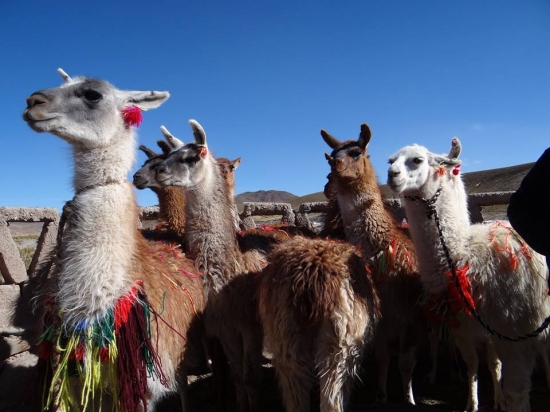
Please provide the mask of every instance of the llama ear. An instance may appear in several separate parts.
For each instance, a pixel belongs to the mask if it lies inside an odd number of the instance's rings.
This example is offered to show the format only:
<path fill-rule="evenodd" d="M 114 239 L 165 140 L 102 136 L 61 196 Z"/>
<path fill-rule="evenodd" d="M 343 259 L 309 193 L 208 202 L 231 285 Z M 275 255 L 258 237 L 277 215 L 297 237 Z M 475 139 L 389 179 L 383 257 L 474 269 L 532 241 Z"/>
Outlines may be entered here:
<path fill-rule="evenodd" d="M 335 149 L 341 146 L 342 144 L 340 141 L 331 135 L 323 129 L 321 129 L 321 135 L 323 139 L 327 144 L 327 145 L 333 149 Z"/>
<path fill-rule="evenodd" d="M 175 150 L 183 146 L 184 144 L 183 142 L 171 134 L 165 126 L 161 125 L 160 129 L 164 136 L 166 140 L 166 141 L 171 148 L 171 150 Z"/>
<path fill-rule="evenodd" d="M 68 83 L 72 81 L 71 77 L 61 68 L 58 68 L 57 71 L 66 83 Z"/>
<path fill-rule="evenodd" d="M 451 143 L 451 148 L 449 152 L 448 156 L 450 159 L 457 158 L 460 156 L 462 148 L 461 143 L 458 137 L 455 136 L 452 140 Z"/>
<path fill-rule="evenodd" d="M 446 156 L 433 154 L 432 156 L 432 160 L 435 166 L 436 165 L 443 166 L 447 168 L 453 168 L 459 165 L 461 165 L 462 161 L 458 159 L 454 158 L 450 158 L 446 157 Z"/>
<path fill-rule="evenodd" d="M 143 145 L 140 145 L 139 148 L 139 150 L 143 151 L 149 159 L 150 158 L 155 157 L 158 155 L 150 149 Z"/>
<path fill-rule="evenodd" d="M 166 141 L 162 140 L 158 140 L 157 143 L 157 144 L 162 151 L 162 152 L 164 155 L 168 155 L 172 150 L 172 149 L 168 143 Z"/>
<path fill-rule="evenodd" d="M 205 132 L 203 128 L 196 120 L 190 118 L 189 123 L 192 129 L 194 137 L 195 137 L 195 143 L 200 146 L 207 146 L 206 141 L 206 136 Z"/>
<path fill-rule="evenodd" d="M 231 165 L 234 171 L 238 166 L 239 166 L 241 162 L 241 158 L 238 158 L 234 160 L 231 163 Z"/>
<path fill-rule="evenodd" d="M 144 111 L 157 108 L 167 100 L 170 96 L 169 92 L 149 91 L 118 91 L 122 99 L 126 104 L 129 103 L 138 107 Z"/>
<path fill-rule="evenodd" d="M 365 150 L 369 143 L 371 138 L 371 131 L 368 125 L 366 124 L 362 124 L 360 134 L 357 142 L 360 148 L 364 150 Z"/>
<path fill-rule="evenodd" d="M 332 164 L 333 159 L 329 154 L 325 152 L 325 159 L 329 162 L 327 163 Z"/>

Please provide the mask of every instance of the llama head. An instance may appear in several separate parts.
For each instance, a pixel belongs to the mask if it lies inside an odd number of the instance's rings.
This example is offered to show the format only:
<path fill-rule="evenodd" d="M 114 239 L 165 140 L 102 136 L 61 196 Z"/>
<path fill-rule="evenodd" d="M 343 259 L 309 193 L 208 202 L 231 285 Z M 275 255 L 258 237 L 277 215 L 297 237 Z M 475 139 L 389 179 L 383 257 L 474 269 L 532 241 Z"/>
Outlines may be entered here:
<path fill-rule="evenodd" d="M 161 130 L 166 140 L 158 140 L 157 144 L 163 153 L 157 153 L 143 145 L 139 145 L 139 149 L 146 154 L 147 159 L 140 169 L 133 174 L 133 183 L 136 188 L 141 190 L 142 189 L 149 188 L 153 189 L 163 187 L 156 179 L 156 169 L 168 156 L 172 151 L 184 145 L 184 143 L 171 134 L 165 126 L 161 126 Z"/>
<path fill-rule="evenodd" d="M 194 120 L 190 120 L 189 123 L 193 131 L 195 141 L 191 143 L 185 144 L 171 152 L 167 158 L 156 168 L 156 180 L 163 186 L 179 186 L 189 188 L 196 186 L 201 183 L 204 179 L 210 177 L 213 169 L 217 167 L 214 159 L 207 148 L 206 137 L 204 130 L 200 124 Z"/>
<path fill-rule="evenodd" d="M 339 181 L 353 181 L 369 173 L 374 173 L 366 151 L 371 138 L 371 132 L 368 124 L 362 124 L 358 140 L 350 140 L 342 142 L 337 139 L 324 130 L 321 130 L 321 135 L 324 140 L 332 150 L 331 154 L 325 153 L 325 156 L 331 168 L 331 179 L 336 179 Z"/>
<path fill-rule="evenodd" d="M 116 137 L 120 137 L 122 131 L 130 128 L 130 123 L 135 120 L 139 121 L 140 111 L 156 108 L 169 98 L 169 92 L 143 91 L 127 91 L 119 90 L 109 83 L 103 80 L 84 77 L 71 78 L 62 69 L 57 70 L 64 80 L 64 84 L 58 87 L 41 90 L 30 95 L 27 99 L 27 107 L 23 114 L 23 119 L 35 132 L 49 132 L 65 140 L 71 144 L 88 149 L 108 147 Z M 133 113 L 138 117 L 128 123 L 128 113 Z"/>
<path fill-rule="evenodd" d="M 216 158 L 216 161 L 219 167 L 222 176 L 226 182 L 232 193 L 234 192 L 235 182 L 235 176 L 234 172 L 241 162 L 241 158 L 238 158 L 232 161 L 226 158 Z"/>
<path fill-rule="evenodd" d="M 169 154 L 165 153 L 157 154 L 150 149 L 143 145 L 140 145 L 138 149 L 145 153 L 148 158 L 139 170 L 134 173 L 133 178 L 133 183 L 136 188 L 141 190 L 147 188 L 156 188 L 160 187 L 155 177 L 156 173 L 156 169 Z"/>
<path fill-rule="evenodd" d="M 415 144 L 404 147 L 400 150 L 389 159 L 390 166 L 388 170 L 387 184 L 395 193 L 411 196 L 418 196 L 426 198 L 431 198 L 442 184 L 444 180 L 449 180 L 453 178 L 453 171 L 461 164 L 460 160 L 446 156 L 432 153 L 425 147 Z"/>

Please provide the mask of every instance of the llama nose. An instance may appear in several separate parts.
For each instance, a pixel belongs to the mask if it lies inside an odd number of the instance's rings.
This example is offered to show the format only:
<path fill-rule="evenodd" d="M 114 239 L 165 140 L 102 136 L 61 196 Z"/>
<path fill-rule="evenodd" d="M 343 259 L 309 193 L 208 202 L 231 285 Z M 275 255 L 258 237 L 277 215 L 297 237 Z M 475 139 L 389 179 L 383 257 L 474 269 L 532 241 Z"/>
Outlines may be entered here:
<path fill-rule="evenodd" d="M 26 100 L 27 104 L 27 108 L 31 108 L 38 105 L 47 103 L 49 101 L 48 100 L 45 95 L 44 95 L 40 93 L 36 93 L 29 96 Z"/>
<path fill-rule="evenodd" d="M 390 169 L 389 171 L 388 169 L 388 177 L 391 178 L 398 176 L 400 173 L 400 171 L 395 171 Z"/>

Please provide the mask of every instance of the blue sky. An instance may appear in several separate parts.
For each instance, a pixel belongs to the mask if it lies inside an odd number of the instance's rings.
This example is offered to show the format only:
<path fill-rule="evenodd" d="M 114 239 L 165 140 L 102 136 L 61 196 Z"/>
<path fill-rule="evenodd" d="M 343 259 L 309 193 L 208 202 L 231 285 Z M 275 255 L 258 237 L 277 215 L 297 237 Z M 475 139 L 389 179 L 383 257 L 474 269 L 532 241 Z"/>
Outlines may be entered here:
<path fill-rule="evenodd" d="M 510 1 L 506 0 L 369 0 L 141 1 L 89 1 L 25 0 L 0 3 L 0 20 L 2 97 L 0 101 L 2 156 L 0 164 L 0 206 L 59 207 L 73 196 L 71 151 L 68 144 L 56 137 L 31 131 L 21 119 L 26 97 L 34 91 L 62 84 L 56 70 L 60 66 L 72 76 L 83 75 L 105 79 L 122 89 L 170 91 L 171 97 L 162 107 L 144 114 L 144 121 L 138 132 L 139 142 L 155 149 L 162 124 L 185 142 L 193 138 L 186 120 L 194 118 L 205 127 L 210 148 L 215 156 L 243 159 L 236 173 L 236 193 L 260 190 L 286 190 L 299 196 L 322 190 L 329 170 L 323 154 L 328 148 L 318 133 L 323 128 L 341 139 L 357 138 L 361 122 L 370 124 L 373 134 L 369 151 L 380 181 L 384 184 L 388 157 L 404 145 L 419 142 L 433 151 L 446 152 L 454 135 L 463 142 L 463 172 L 495 168 L 535 161 L 550 144 L 550 2 L 543 0 Z M 138 202 L 144 206 L 158 203 L 154 194 L 147 190 L 138 192 Z M 134 171 L 145 161 L 140 151 Z"/>

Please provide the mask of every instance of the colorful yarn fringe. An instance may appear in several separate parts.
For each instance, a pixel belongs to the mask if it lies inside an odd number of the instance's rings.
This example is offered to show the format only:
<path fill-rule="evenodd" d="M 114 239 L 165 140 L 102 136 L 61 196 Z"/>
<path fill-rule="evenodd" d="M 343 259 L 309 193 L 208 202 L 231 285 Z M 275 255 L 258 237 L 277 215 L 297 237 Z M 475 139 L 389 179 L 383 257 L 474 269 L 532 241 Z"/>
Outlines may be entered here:
<path fill-rule="evenodd" d="M 376 285 L 381 285 L 386 279 L 390 271 L 397 269 L 396 264 L 396 260 L 398 249 L 397 241 L 394 238 L 391 243 L 386 248 L 382 250 L 372 259 L 371 263 L 367 269 L 368 273 L 372 274 Z M 412 258 L 409 252 L 405 249 L 403 251 L 409 267 L 412 267 Z"/>
<path fill-rule="evenodd" d="M 91 321 L 86 320 L 69 329 L 62 321 L 62 313 L 56 313 L 54 305 L 50 302 L 47 308 L 46 321 L 51 322 L 41 337 L 39 352 L 40 361 L 49 362 L 53 373 L 50 381 L 46 384 L 42 402 L 43 410 L 57 409 L 61 411 L 82 410 L 94 406 L 101 411 L 103 393 L 107 390 L 113 397 L 113 410 L 126 412 L 142 410 L 147 411 L 147 377 L 159 380 L 164 385 L 168 384 L 161 368 L 160 360 L 151 341 L 151 310 L 140 280 L 128 294 L 119 299 L 114 308 L 110 309 L 105 316 Z M 78 393 L 70 381 L 73 377 L 79 379 Z"/>
<path fill-rule="evenodd" d="M 471 312 L 465 304 L 453 278 L 452 272 L 450 270 L 444 273 L 449 281 L 447 290 L 444 293 L 425 296 L 424 300 L 421 304 L 424 310 L 426 316 L 433 326 L 439 328 L 439 336 L 444 340 L 450 339 L 449 327 L 454 328 L 458 328 L 461 324 L 459 318 L 464 315 L 471 317 Z M 475 310 L 475 304 L 471 295 L 471 285 L 469 281 L 468 274 L 470 268 L 468 262 L 461 268 L 455 268 L 455 272 L 461 289 L 467 301 Z"/>

